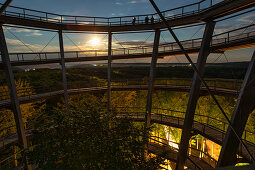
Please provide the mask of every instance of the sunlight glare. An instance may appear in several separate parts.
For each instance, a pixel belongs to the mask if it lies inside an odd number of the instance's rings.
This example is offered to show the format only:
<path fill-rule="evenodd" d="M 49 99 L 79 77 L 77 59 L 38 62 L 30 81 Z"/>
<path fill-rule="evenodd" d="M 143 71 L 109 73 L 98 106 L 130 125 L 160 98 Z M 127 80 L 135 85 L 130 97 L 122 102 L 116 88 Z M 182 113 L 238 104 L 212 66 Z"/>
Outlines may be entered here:
<path fill-rule="evenodd" d="M 92 46 L 96 46 L 100 44 L 100 40 L 98 38 L 94 38 L 90 40 L 90 42 Z"/>

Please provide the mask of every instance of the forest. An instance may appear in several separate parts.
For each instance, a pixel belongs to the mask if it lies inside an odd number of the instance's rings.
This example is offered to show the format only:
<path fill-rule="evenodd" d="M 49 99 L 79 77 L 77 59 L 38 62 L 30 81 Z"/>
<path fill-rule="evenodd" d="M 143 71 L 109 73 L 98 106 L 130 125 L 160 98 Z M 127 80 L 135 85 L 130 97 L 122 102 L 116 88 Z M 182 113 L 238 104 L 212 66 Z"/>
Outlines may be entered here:
<path fill-rule="evenodd" d="M 141 137 L 144 131 L 143 126 L 144 122 L 134 122 L 127 119 L 118 119 L 117 115 L 122 113 L 135 114 L 144 114 L 147 97 L 147 90 L 141 89 L 112 91 L 111 100 L 112 112 L 109 114 L 106 109 L 107 107 L 107 91 L 92 91 L 80 94 L 69 95 L 70 112 L 66 112 L 63 95 L 55 96 L 48 98 L 26 103 L 20 105 L 24 123 L 27 130 L 31 129 L 35 130 L 33 137 L 30 139 L 29 160 L 43 169 L 68 169 L 68 167 L 76 167 L 76 169 L 82 169 L 88 167 L 93 167 L 93 169 L 110 169 L 114 168 L 119 169 L 125 168 L 132 169 L 155 169 L 159 167 L 166 166 L 162 155 L 150 155 L 149 159 L 144 157 L 144 142 Z M 15 69 L 14 74 L 19 98 L 39 94 L 63 90 L 62 76 L 61 70 L 57 69 L 38 69 L 25 71 L 22 69 Z M 152 114 L 159 114 L 182 119 L 184 118 L 189 97 L 189 92 L 182 92 L 160 89 L 162 90 L 154 90 L 152 102 Z M 107 85 L 107 68 L 103 66 L 85 66 L 78 68 L 68 67 L 66 72 L 68 89 L 75 89 L 97 87 L 103 87 Z M 236 90 L 240 89 L 244 75 L 246 71 L 247 67 L 233 67 L 207 66 L 205 74 L 205 78 L 210 86 L 225 88 Z M 211 126 L 223 131 L 227 131 L 227 124 L 225 119 L 218 109 L 210 96 L 206 95 L 202 95 L 199 99 L 196 109 L 195 121 L 201 123 Z M 112 72 L 112 86 L 127 85 L 148 84 L 149 67 L 128 66 L 130 67 L 113 67 Z M 193 74 L 191 67 L 184 66 L 157 67 L 156 76 L 155 84 L 182 85 L 190 86 Z M 198 149 L 209 155 L 213 159 L 217 161 L 221 146 L 198 134 L 194 134 L 191 138 L 190 147 Z M 181 135 L 181 130 L 177 128 L 154 123 L 150 130 L 150 136 L 156 136 L 179 144 Z M 16 132 L 14 117 L 9 107 L 0 109 L 0 139 L 13 134 Z M 230 119 L 237 100 L 237 96 L 230 96 L 216 95 L 217 99 Z M 250 116 L 246 128 L 246 132 L 243 137 L 247 141 L 255 143 L 254 133 L 255 121 L 255 111 Z M 9 99 L 9 94 L 4 72 L 0 72 L 0 96 L 1 100 L 5 100 Z M 0 157 L 0 161 L 13 153 L 17 153 L 14 165 L 18 167 L 18 162 L 21 157 L 18 151 L 19 147 L 15 146 L 4 150 Z"/>

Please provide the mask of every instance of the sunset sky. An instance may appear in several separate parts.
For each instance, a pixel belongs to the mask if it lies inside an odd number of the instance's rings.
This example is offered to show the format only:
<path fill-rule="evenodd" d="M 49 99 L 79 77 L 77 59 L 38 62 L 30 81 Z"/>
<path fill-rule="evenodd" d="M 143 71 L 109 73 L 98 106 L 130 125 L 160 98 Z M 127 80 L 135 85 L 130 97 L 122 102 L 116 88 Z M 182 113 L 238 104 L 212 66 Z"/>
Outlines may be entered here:
<path fill-rule="evenodd" d="M 27 0 L 23 1 L 17 0 L 13 0 L 11 5 L 48 12 L 59 14 L 85 16 L 98 16 L 107 17 L 126 16 L 130 15 L 155 13 L 155 12 L 148 0 L 98 0 L 94 1 L 74 0 Z M 56 33 L 36 30 L 4 27 L 9 50 L 9 52 L 17 52 L 24 51 L 28 52 L 35 51 L 59 51 L 58 42 L 58 37 Z M 107 35 L 102 35 L 83 33 L 75 34 L 65 33 L 64 37 L 65 49 L 67 51 L 73 50 L 102 49 L 107 49 Z M 154 36 L 153 33 L 140 33 L 138 34 L 117 34 L 113 36 L 113 48 L 127 47 L 131 44 L 135 45 L 138 44 L 152 44 Z M 243 26 L 255 23 L 255 13 L 252 12 L 247 14 L 224 21 L 216 24 L 215 32 L 216 34 L 237 28 Z M 225 53 L 227 57 L 223 56 L 219 58 L 216 62 L 237 61 L 248 61 L 253 53 L 254 48 L 253 48 L 239 50 L 229 51 Z M 180 40 L 185 40 L 202 37 L 204 26 L 198 26 L 198 27 L 176 30 L 175 32 Z M 155 0 L 156 3 L 161 10 L 165 10 L 196 2 L 199 0 Z M 176 60 L 176 57 L 172 56 L 158 62 L 186 62 L 186 59 L 182 56 L 178 56 L 179 60 Z M 173 42 L 172 38 L 168 32 L 162 32 L 160 42 Z M 131 60 L 127 61 L 121 60 L 114 62 L 150 62 L 149 58 L 148 59 Z M 211 54 L 207 62 L 212 62 L 218 58 L 219 54 Z M 255 26 L 251 29 L 243 30 L 243 32 L 248 32 L 254 30 Z M 52 39 L 46 48 L 42 48 Z M 191 55 L 194 61 L 197 55 Z"/>

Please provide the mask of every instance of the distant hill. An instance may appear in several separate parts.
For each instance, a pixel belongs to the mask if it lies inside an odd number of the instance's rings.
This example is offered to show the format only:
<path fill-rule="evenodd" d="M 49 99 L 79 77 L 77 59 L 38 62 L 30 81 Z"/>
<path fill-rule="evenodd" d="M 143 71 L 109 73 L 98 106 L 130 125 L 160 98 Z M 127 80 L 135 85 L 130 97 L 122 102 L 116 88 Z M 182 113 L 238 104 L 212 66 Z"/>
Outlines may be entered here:
<path fill-rule="evenodd" d="M 248 67 L 249 63 L 250 62 L 230 62 L 226 63 L 207 63 L 206 66 L 210 66 L 229 67 Z M 150 65 L 150 63 L 112 63 L 112 67 L 149 67 Z M 190 66 L 190 64 L 188 63 L 159 63 L 158 62 L 157 67 L 170 67 L 177 66 Z M 79 67 L 79 68 L 86 67 L 96 66 L 100 66 L 103 67 L 108 65 L 106 64 L 81 64 L 77 65 L 73 65 L 71 66 L 72 68 Z"/>

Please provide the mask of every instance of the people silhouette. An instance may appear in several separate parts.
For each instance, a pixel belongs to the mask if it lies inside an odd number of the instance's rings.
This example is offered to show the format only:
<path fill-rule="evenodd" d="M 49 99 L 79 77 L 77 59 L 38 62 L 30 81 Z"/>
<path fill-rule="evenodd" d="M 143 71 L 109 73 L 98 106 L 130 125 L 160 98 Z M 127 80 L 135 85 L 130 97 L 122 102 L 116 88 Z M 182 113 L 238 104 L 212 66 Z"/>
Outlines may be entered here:
<path fill-rule="evenodd" d="M 148 24 L 149 20 L 149 17 L 147 15 L 145 18 L 145 24 Z"/>
<path fill-rule="evenodd" d="M 134 25 L 135 25 L 136 19 L 134 16 L 132 23 Z"/>
<path fill-rule="evenodd" d="M 151 20 L 152 25 L 154 22 L 154 17 L 152 15 Z"/>

